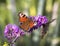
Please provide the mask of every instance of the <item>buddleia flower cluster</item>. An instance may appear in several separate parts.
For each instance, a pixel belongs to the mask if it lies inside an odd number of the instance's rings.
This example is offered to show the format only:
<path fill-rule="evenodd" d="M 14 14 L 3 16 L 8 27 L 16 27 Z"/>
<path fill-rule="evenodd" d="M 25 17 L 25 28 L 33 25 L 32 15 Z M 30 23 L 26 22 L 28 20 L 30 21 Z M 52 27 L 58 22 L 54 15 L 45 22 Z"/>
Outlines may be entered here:
<path fill-rule="evenodd" d="M 7 38 L 10 43 L 12 43 L 16 41 L 20 36 L 22 36 L 26 34 L 25 31 L 24 31 L 20 28 L 18 28 L 20 27 L 15 24 L 8 24 L 5 26 L 4 33 L 5 38 Z M 48 18 L 47 20 L 46 16 L 42 16 L 38 15 L 40 16 L 30 16 L 29 18 L 36 22 L 37 24 L 32 28 L 31 28 L 29 32 L 31 32 L 36 29 L 40 28 L 42 25 L 42 24 L 46 24 L 48 22 Z M 13 45 L 12 44 L 12 46 L 13 46 Z"/>

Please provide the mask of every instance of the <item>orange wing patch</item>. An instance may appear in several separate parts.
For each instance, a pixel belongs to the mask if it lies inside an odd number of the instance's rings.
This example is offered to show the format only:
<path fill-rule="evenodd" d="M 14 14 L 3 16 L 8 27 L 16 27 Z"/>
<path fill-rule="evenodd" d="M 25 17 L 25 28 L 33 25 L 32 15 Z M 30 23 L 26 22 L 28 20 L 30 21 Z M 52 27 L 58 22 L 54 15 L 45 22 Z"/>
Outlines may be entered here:
<path fill-rule="evenodd" d="M 29 31 L 34 25 L 34 21 L 29 18 L 24 14 L 20 12 L 19 15 L 19 22 L 23 23 L 21 25 L 20 23 L 20 28 L 21 28 L 25 31 Z"/>

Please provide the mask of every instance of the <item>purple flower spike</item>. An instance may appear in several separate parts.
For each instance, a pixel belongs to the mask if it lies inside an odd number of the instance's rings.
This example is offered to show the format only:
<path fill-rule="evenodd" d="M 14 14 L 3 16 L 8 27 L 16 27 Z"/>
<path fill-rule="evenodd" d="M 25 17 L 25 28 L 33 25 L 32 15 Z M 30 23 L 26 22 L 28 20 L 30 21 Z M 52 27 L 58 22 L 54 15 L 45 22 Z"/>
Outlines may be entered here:
<path fill-rule="evenodd" d="M 41 26 L 42 24 L 46 24 L 48 21 L 47 17 L 45 16 L 39 16 L 41 15 L 37 16 L 30 17 L 32 20 L 37 22 L 37 27 L 38 25 Z"/>
<path fill-rule="evenodd" d="M 46 16 L 42 16 L 38 15 L 40 16 L 30 16 L 30 20 L 31 18 L 34 22 L 38 23 L 32 28 L 31 28 L 29 32 L 33 31 L 34 30 L 39 28 L 39 26 L 40 28 L 42 24 L 46 24 L 48 21 L 47 17 Z"/>
<path fill-rule="evenodd" d="M 23 35 L 25 35 L 25 32 L 23 30 L 19 29 L 19 27 L 14 24 L 9 24 L 7 25 L 6 26 L 4 32 L 4 36 L 9 40 L 7 41 L 12 42 L 14 39 Z M 23 32 L 23 33 L 22 34 L 22 32 Z"/>

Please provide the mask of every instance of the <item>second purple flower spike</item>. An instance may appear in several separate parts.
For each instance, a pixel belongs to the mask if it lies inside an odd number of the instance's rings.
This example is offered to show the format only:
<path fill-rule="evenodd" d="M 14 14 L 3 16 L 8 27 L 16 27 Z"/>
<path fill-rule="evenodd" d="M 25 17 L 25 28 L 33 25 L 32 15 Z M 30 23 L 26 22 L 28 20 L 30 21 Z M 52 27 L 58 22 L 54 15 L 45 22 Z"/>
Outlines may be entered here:
<path fill-rule="evenodd" d="M 14 40 L 23 35 L 25 35 L 25 32 L 17 26 L 14 24 L 10 24 L 6 25 L 6 26 L 4 30 L 4 35 L 8 40 L 10 42 L 14 41 Z"/>

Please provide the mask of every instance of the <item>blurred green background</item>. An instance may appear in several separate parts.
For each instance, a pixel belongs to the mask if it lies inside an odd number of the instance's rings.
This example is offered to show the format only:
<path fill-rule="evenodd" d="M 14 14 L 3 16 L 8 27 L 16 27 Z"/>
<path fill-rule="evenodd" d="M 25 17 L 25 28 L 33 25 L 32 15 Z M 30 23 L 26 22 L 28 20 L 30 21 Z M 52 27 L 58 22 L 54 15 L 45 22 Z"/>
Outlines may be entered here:
<path fill-rule="evenodd" d="M 18 17 L 18 13 L 19 11 L 23 12 L 28 16 L 33 16 L 42 15 L 47 16 L 48 19 L 51 20 L 55 18 L 57 19 L 49 25 L 48 31 L 46 35 L 45 35 L 43 39 L 40 38 L 40 29 L 33 31 L 31 35 L 27 35 L 22 37 L 17 40 L 16 45 L 17 46 L 60 46 L 60 0 L 0 0 L 0 46 L 8 46 L 8 42 L 6 38 L 4 38 L 4 33 L 3 35 L 4 29 L 4 27 L 8 24 L 10 23 L 13 24 L 19 25 Z"/>

